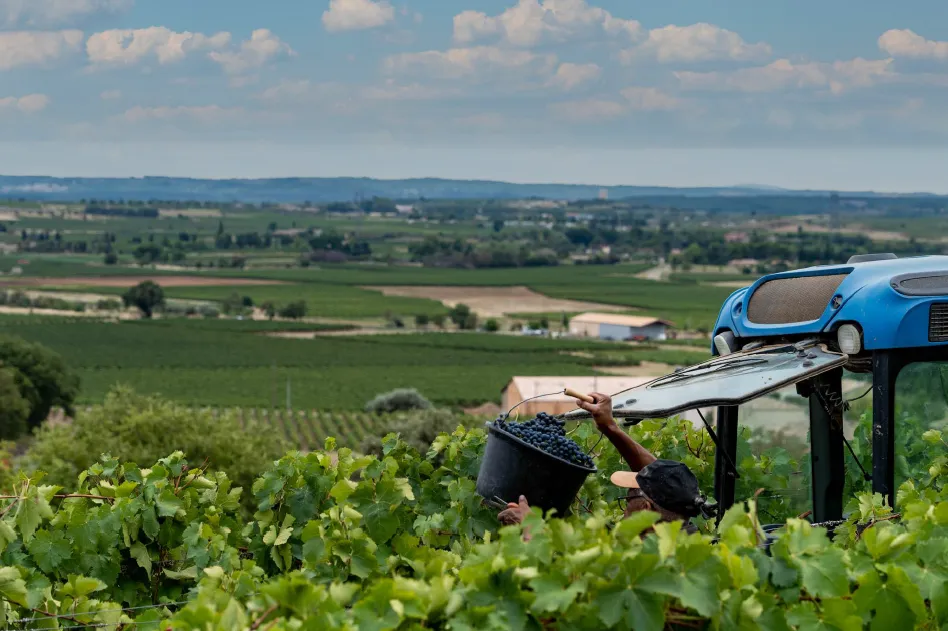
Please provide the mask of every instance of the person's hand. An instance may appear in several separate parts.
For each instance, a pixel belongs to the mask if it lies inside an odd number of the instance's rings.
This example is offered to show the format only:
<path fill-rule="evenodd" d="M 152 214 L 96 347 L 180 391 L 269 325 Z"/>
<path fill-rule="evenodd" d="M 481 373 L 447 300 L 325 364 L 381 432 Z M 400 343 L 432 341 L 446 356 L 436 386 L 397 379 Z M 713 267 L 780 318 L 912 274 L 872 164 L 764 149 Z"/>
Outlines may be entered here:
<path fill-rule="evenodd" d="M 508 503 L 507 508 L 498 514 L 498 520 L 504 525 L 512 525 L 521 523 L 530 510 L 530 508 L 525 497 L 522 494 L 519 499 L 519 503 Z"/>
<path fill-rule="evenodd" d="M 598 428 L 602 431 L 617 426 L 613 418 L 611 397 L 601 393 L 590 393 L 589 396 L 594 399 L 594 402 L 590 403 L 581 400 L 577 400 L 578 407 L 590 412 Z"/>

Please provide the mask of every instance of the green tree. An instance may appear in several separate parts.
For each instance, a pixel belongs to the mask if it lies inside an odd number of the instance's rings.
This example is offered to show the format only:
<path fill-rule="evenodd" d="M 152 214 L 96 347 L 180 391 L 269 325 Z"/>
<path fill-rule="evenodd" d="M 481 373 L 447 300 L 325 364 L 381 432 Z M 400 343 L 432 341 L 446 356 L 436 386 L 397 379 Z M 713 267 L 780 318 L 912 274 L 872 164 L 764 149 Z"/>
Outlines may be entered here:
<path fill-rule="evenodd" d="M 471 311 L 470 307 L 462 303 L 459 303 L 450 310 L 448 316 L 458 327 L 463 328 L 464 323 L 468 321 L 469 316 L 471 315 Z"/>
<path fill-rule="evenodd" d="M 305 301 L 300 300 L 289 303 L 279 310 L 280 317 L 292 319 L 300 319 L 306 316 L 307 312 L 307 306 Z"/>
<path fill-rule="evenodd" d="M 28 427 L 27 422 L 30 412 L 29 402 L 22 396 L 17 381 L 17 372 L 9 368 L 0 368 L 0 440 L 14 440 L 26 433 Z"/>
<path fill-rule="evenodd" d="M 155 309 L 164 305 L 165 301 L 163 289 L 159 285 L 152 281 L 144 281 L 130 289 L 122 296 L 125 307 L 133 306 L 139 309 L 145 318 L 151 318 Z"/>
<path fill-rule="evenodd" d="M 110 251 L 104 255 L 104 265 L 116 265 L 118 261 L 118 256 L 114 252 Z"/>
<path fill-rule="evenodd" d="M 429 323 L 430 319 L 427 314 L 419 314 L 414 317 L 415 323 L 417 327 L 422 328 L 426 327 Z"/>
<path fill-rule="evenodd" d="M 67 414 L 73 414 L 73 405 L 79 392 L 79 379 L 67 366 L 60 355 L 39 344 L 28 342 L 19 338 L 0 336 L 0 364 L 7 373 L 7 393 L 11 375 L 22 399 L 28 403 L 29 411 L 26 421 L 30 428 L 36 427 L 49 416 L 50 410 L 55 406 L 63 407 Z M 19 404 L 8 394 L 0 397 L 1 401 L 8 401 L 11 406 L 18 408 Z"/>
<path fill-rule="evenodd" d="M 260 308 L 262 309 L 268 318 L 271 322 L 277 314 L 277 308 L 273 302 L 267 301 L 262 304 Z"/>
<path fill-rule="evenodd" d="M 485 331 L 493 333 L 499 331 L 499 325 L 497 319 L 491 318 L 485 322 L 484 327 Z"/>

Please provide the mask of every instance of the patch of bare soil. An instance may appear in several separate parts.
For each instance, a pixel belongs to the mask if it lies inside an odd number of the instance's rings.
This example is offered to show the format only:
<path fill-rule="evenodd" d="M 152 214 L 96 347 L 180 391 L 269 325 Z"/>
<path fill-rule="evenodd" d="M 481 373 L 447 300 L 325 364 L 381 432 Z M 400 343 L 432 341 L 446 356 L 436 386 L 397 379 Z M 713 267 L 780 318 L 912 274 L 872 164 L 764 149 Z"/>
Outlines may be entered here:
<path fill-rule="evenodd" d="M 512 313 L 543 313 L 597 311 L 629 311 L 628 307 L 572 300 L 552 298 L 536 292 L 524 286 L 502 287 L 452 286 L 370 286 L 362 288 L 381 292 L 387 296 L 422 298 L 438 301 L 450 308 L 460 303 L 466 304 L 475 312 L 484 317 L 500 317 Z"/>
<path fill-rule="evenodd" d="M 103 312 L 91 310 L 80 312 L 65 310 L 27 308 L 4 306 L 0 306 L 0 314 L 13 315 L 55 316 L 72 317 L 102 318 L 104 316 L 114 319 L 129 320 L 138 317 L 129 313 Z"/>
<path fill-rule="evenodd" d="M 254 279 L 208 277 L 191 276 L 144 276 L 88 277 L 36 277 L 0 278 L 0 286 L 17 287 L 21 286 L 28 287 L 46 286 L 53 287 L 69 287 L 73 286 L 94 287 L 129 287 L 148 280 L 158 283 L 164 287 L 221 286 L 238 286 L 277 285 L 288 284 L 281 281 Z"/>

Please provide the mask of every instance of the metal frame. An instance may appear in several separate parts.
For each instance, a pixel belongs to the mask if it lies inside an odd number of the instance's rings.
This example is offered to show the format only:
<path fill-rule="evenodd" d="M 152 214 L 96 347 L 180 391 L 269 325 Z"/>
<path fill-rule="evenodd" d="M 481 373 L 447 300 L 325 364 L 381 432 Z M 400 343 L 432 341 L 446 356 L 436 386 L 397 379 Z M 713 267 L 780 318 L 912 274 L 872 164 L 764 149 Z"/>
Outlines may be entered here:
<path fill-rule="evenodd" d="M 842 369 L 837 369 L 798 384 L 798 393 L 809 398 L 813 517 L 814 523 L 841 519 L 845 478 L 843 443 L 843 403 L 841 387 Z M 914 363 L 948 361 L 948 345 L 876 351 L 872 355 L 873 397 L 872 441 L 872 491 L 883 495 L 890 507 L 895 508 L 896 485 L 895 480 L 895 400 L 897 379 L 903 368 Z M 728 462 L 737 462 L 738 407 L 718 407 L 717 419 L 718 446 L 715 459 L 715 496 L 722 514 L 734 504 L 736 476 Z"/>

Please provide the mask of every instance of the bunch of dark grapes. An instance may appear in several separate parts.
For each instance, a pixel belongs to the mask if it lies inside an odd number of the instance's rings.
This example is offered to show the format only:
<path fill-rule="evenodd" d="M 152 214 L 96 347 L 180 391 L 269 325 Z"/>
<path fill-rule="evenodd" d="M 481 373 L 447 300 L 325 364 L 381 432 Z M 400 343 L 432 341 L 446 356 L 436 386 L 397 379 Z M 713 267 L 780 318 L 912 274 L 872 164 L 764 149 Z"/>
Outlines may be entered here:
<path fill-rule="evenodd" d="M 542 411 L 536 418 L 522 423 L 508 422 L 504 415 L 500 415 L 495 422 L 496 427 L 547 453 L 582 467 L 595 468 L 592 458 L 582 451 L 580 445 L 567 436 L 564 428 L 565 422 L 557 419 Z"/>

